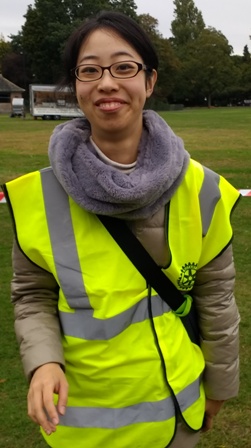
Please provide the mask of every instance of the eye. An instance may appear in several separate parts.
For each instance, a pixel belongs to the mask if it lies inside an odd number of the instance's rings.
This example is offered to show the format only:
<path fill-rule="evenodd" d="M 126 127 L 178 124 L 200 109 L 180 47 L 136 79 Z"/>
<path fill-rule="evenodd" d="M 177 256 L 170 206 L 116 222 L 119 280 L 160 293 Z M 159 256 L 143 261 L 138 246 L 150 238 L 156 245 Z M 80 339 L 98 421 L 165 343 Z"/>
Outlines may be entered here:
<path fill-rule="evenodd" d="M 124 74 L 133 73 L 137 68 L 136 64 L 135 64 L 132 62 L 123 62 L 116 64 L 114 68 L 115 68 L 116 73 L 120 74 Z"/>
<path fill-rule="evenodd" d="M 93 65 L 82 65 L 78 67 L 78 76 L 81 78 L 88 78 L 97 77 L 98 74 L 99 76 L 100 70 L 101 69 L 97 66 Z"/>

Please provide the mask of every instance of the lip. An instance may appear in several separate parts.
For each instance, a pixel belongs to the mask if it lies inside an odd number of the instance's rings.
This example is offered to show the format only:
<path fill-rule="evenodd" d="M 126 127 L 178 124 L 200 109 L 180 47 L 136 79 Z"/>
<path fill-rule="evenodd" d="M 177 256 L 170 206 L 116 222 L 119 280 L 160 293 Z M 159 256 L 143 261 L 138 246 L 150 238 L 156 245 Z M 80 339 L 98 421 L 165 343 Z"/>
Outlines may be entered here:
<path fill-rule="evenodd" d="M 99 106 L 103 104 L 115 103 L 120 104 L 124 104 L 126 103 L 123 99 L 115 97 L 108 97 L 110 98 L 105 97 L 103 98 L 98 99 L 95 103 L 96 106 Z"/>
<path fill-rule="evenodd" d="M 113 98 L 109 97 L 111 98 L 102 98 L 98 99 L 95 103 L 95 105 L 101 112 L 106 114 L 113 113 L 117 112 L 122 109 L 122 108 L 126 103 L 125 101 L 120 98 Z"/>

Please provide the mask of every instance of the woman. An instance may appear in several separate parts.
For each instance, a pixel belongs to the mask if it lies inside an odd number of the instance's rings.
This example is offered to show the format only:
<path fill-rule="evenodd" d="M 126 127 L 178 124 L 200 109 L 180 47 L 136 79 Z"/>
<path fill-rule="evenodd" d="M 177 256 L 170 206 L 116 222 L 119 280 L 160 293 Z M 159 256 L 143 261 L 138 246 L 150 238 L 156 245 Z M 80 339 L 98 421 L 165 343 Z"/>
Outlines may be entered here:
<path fill-rule="evenodd" d="M 50 168 L 33 173 L 6 184 L 5 191 L 12 209 L 16 231 L 16 240 L 13 251 L 14 278 L 12 284 L 12 298 L 15 308 L 15 325 L 25 371 L 30 383 L 28 398 L 28 414 L 41 427 L 44 438 L 51 447 L 101 448 L 156 447 L 189 448 L 197 445 L 201 429 L 208 430 L 223 401 L 235 396 L 238 391 L 238 314 L 233 292 L 235 274 L 231 247 L 232 231 L 229 216 L 240 194 L 226 180 L 192 160 L 180 140 L 155 112 L 143 110 L 146 99 L 151 96 L 157 77 L 158 59 L 150 41 L 138 24 L 120 13 L 105 12 L 85 23 L 70 37 L 65 52 L 65 85 L 71 85 L 84 116 L 57 126 L 51 138 L 49 148 Z M 192 343 L 180 319 L 150 287 L 98 219 L 97 214 L 115 217 L 125 222 L 166 274 L 183 293 L 190 291 L 196 304 L 201 336 L 201 348 Z"/>

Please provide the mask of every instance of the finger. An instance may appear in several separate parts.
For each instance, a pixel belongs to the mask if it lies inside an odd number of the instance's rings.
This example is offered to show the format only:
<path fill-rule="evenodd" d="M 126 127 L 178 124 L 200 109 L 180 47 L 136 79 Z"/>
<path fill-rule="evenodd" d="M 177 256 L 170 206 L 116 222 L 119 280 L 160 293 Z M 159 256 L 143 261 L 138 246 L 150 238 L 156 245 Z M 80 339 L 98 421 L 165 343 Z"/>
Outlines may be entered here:
<path fill-rule="evenodd" d="M 55 427 L 59 422 L 59 418 L 58 413 L 56 407 L 54 403 L 53 396 L 53 391 L 51 388 L 47 388 L 43 390 L 43 398 L 42 396 L 44 410 L 47 415 L 47 420 L 53 424 Z"/>
<path fill-rule="evenodd" d="M 28 394 L 28 415 L 32 420 L 43 428 L 45 432 L 49 435 L 56 430 L 56 427 L 49 421 L 45 412 L 43 408 L 42 395 L 42 393 L 38 394 L 38 391 L 35 395 L 32 390 Z"/>
<path fill-rule="evenodd" d="M 60 414 L 63 415 L 65 414 L 66 406 L 67 406 L 68 394 L 68 383 L 65 381 L 60 384 L 58 395 L 57 409 Z"/>

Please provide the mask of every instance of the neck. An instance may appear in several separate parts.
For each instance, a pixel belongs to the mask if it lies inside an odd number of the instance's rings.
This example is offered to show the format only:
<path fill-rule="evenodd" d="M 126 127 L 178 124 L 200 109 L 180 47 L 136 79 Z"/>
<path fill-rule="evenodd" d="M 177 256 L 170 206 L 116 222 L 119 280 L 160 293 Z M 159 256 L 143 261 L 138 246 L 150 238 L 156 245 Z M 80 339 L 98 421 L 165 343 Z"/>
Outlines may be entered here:
<path fill-rule="evenodd" d="M 97 133 L 93 130 L 92 134 L 92 138 L 94 142 L 105 155 L 109 159 L 122 164 L 131 164 L 137 160 L 139 142 L 140 142 L 142 131 L 142 124 L 139 129 L 135 130 L 135 132 L 130 135 L 123 135 L 123 133 L 119 131 L 116 135 L 113 131 L 110 135 L 106 132 L 101 133 Z"/>

